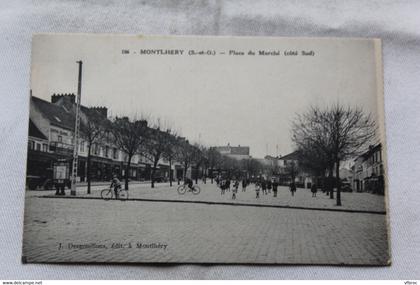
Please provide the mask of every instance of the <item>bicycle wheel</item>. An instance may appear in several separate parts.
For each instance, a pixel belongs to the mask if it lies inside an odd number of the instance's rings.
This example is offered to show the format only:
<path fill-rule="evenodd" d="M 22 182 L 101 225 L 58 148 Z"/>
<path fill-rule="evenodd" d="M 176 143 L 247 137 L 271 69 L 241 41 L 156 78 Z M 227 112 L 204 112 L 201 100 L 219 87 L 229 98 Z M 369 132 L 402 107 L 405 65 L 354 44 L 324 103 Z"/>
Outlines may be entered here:
<path fill-rule="evenodd" d="M 179 186 L 177 190 L 180 195 L 181 195 L 185 194 L 187 187 L 184 185 L 180 185 L 182 186 Z"/>
<path fill-rule="evenodd" d="M 101 198 L 105 200 L 109 200 L 112 199 L 113 195 L 113 191 L 111 189 L 107 188 L 105 190 L 104 188 L 101 192 Z"/>
<path fill-rule="evenodd" d="M 124 190 L 120 190 L 118 197 L 119 200 L 127 200 L 129 195 L 128 196 L 128 191 L 123 189 Z"/>
<path fill-rule="evenodd" d="M 201 190 L 199 186 L 195 185 L 194 184 L 192 191 L 192 193 L 196 195 L 200 193 Z"/>

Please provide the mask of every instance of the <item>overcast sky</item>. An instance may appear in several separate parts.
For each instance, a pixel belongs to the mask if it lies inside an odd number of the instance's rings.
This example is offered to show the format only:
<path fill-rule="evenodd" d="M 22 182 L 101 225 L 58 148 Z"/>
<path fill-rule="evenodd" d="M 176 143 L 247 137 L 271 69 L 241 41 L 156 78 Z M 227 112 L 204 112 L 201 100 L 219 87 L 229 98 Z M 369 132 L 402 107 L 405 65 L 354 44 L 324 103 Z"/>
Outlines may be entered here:
<path fill-rule="evenodd" d="M 31 85 L 33 95 L 49 101 L 52 93 L 77 93 L 78 60 L 83 60 L 82 104 L 89 106 L 107 106 L 111 115 L 147 115 L 167 121 L 184 136 L 193 141 L 208 145 L 235 145 L 250 146 L 251 155 L 255 157 L 280 154 L 284 155 L 294 150 L 290 138 L 290 125 L 296 113 L 304 112 L 310 105 L 324 106 L 337 102 L 360 107 L 377 118 L 377 78 L 374 41 L 366 40 L 333 40 L 257 38 L 190 38 L 123 36 L 76 36 L 62 35 L 48 36 L 35 36 L 33 42 Z M 280 50 L 281 56 L 249 56 L 229 55 L 229 50 L 243 51 Z M 184 50 L 183 55 L 138 55 L 139 49 L 169 49 Z M 315 56 L 283 56 L 284 50 L 314 51 Z M 217 55 L 187 55 L 190 49 L 216 51 Z M 130 50 L 130 54 L 122 54 L 123 49 Z"/>

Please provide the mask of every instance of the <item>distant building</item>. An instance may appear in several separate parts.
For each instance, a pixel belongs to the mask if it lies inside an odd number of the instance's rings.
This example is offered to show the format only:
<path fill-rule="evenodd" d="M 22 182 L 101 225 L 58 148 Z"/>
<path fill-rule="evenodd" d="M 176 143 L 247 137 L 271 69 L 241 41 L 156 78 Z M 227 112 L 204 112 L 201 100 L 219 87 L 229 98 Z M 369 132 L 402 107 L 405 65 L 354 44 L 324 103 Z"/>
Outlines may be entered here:
<path fill-rule="evenodd" d="M 353 171 L 350 169 L 343 167 L 344 168 L 340 168 L 339 171 L 340 178 L 341 180 L 345 180 L 345 182 L 351 182 L 353 179 Z M 335 177 L 335 172 L 334 175 Z"/>
<path fill-rule="evenodd" d="M 369 192 L 373 193 L 384 194 L 384 174 L 383 163 L 382 148 L 381 144 L 376 144 L 378 145 L 370 146 L 366 152 L 359 156 L 355 159 L 354 164 L 352 168 L 353 172 L 353 189 L 359 192 Z"/>
<path fill-rule="evenodd" d="M 220 154 L 239 160 L 245 159 L 249 159 L 250 157 L 250 147 L 248 146 L 239 146 L 241 145 L 235 146 L 231 146 L 228 142 L 228 146 L 217 146 L 213 148 L 218 151 Z"/>
<path fill-rule="evenodd" d="M 311 176 L 307 173 L 299 169 L 299 155 L 297 151 L 293 152 L 283 156 L 279 156 L 278 161 L 279 172 L 280 180 L 282 184 L 286 184 L 291 182 L 291 173 L 294 172 L 295 180 L 296 185 L 300 187 L 306 188 L 310 188 L 312 184 L 312 180 Z"/>

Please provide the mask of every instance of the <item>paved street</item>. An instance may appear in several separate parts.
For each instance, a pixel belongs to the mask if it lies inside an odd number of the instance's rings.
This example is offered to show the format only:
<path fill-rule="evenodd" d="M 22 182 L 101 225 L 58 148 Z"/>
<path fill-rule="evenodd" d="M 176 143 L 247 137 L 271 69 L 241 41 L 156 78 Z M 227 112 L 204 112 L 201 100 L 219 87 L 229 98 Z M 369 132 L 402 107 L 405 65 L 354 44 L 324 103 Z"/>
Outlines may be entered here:
<path fill-rule="evenodd" d="M 106 201 L 98 199 L 65 199 L 39 198 L 36 192 L 27 192 L 25 218 L 23 254 L 29 262 L 180 262 L 273 263 L 370 264 L 385 264 L 388 259 L 386 221 L 386 216 L 379 214 L 356 213 L 278 208 L 265 208 L 250 206 L 237 207 L 229 205 L 211 205 L 188 203 L 133 201 Z M 181 196 L 176 193 L 176 188 L 163 185 L 151 190 L 147 185 L 138 185 L 130 190 L 130 197 L 158 198 L 163 196 L 167 199 L 192 199 L 224 201 L 232 201 L 229 192 L 223 197 L 213 185 L 200 185 L 202 192 L 198 195 L 187 193 Z M 277 199 L 262 195 L 258 203 L 279 204 L 308 203 L 309 206 L 337 207 L 320 192 L 318 198 L 311 198 L 311 193 L 307 190 L 299 189 L 292 199 L 286 188 L 282 188 Z M 343 198 L 344 207 L 357 207 L 373 210 L 381 210 L 376 199 L 380 196 L 363 193 L 344 193 Z M 237 201 L 243 203 L 256 203 L 255 192 L 248 189 L 246 193 L 239 192 Z M 90 196 L 97 196 L 102 187 L 98 186 Z M 85 191 L 80 187 L 79 192 Z"/>

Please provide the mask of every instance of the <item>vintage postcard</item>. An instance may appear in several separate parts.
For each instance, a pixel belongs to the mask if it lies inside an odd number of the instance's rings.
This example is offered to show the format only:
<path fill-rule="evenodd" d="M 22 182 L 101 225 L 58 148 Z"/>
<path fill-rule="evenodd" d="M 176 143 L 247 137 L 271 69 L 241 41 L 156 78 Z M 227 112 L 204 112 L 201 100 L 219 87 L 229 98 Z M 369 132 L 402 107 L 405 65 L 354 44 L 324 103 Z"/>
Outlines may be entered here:
<path fill-rule="evenodd" d="M 33 36 L 27 163 L 22 261 L 26 263 L 168 263 L 390 265 L 390 251 L 388 227 L 386 159 L 381 44 L 380 39 L 315 38 L 195 37 L 106 35 L 41 34 Z"/>

